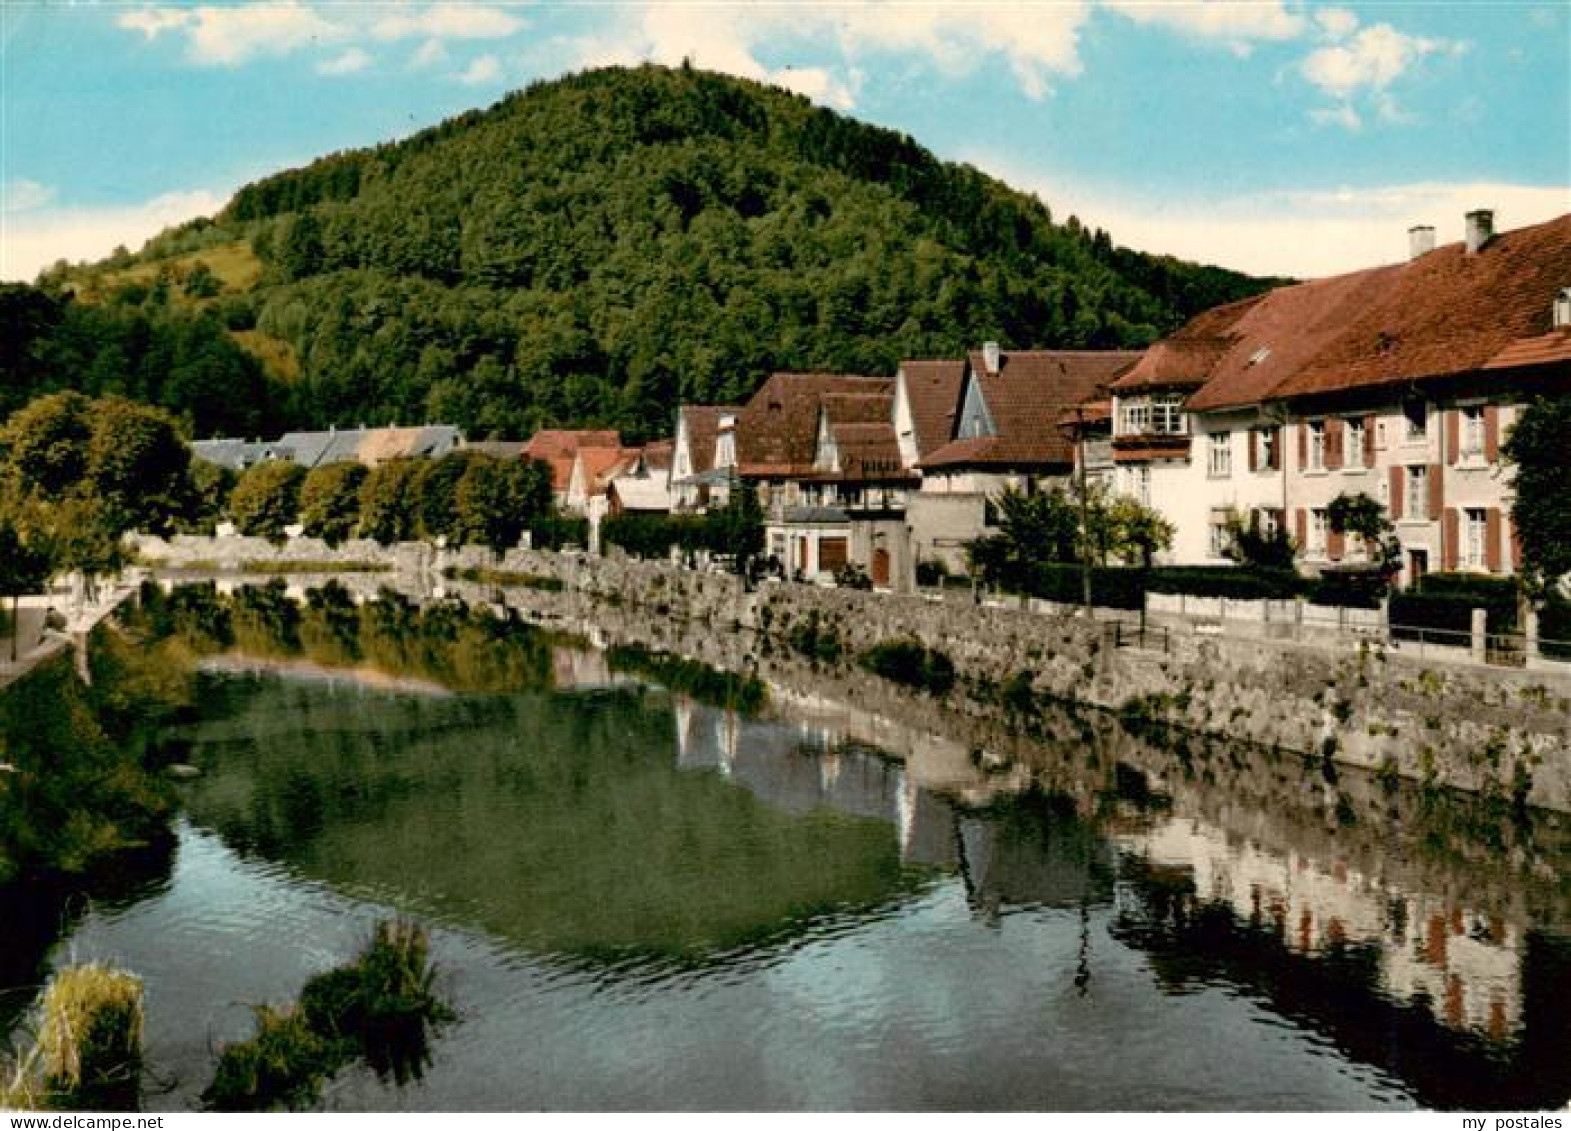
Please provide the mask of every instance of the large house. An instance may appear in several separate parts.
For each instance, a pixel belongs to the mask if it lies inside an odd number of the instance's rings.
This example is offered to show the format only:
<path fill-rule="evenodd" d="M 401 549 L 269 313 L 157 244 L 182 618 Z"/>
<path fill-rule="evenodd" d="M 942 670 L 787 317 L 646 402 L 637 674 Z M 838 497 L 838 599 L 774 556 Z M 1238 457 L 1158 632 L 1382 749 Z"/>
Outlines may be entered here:
<path fill-rule="evenodd" d="M 953 570 L 965 570 L 965 544 L 986 534 L 992 525 L 992 500 L 1005 489 L 1031 491 L 1067 485 L 1074 466 L 1074 436 L 1065 419 L 1081 404 L 1105 396 L 1109 386 L 1142 358 L 1138 351 L 1006 351 L 990 341 L 964 361 L 946 442 L 920 456 L 915 465 L 921 470 L 921 489 L 910 498 L 908 517 L 916 558 L 940 561 Z M 918 372 L 937 389 L 923 415 L 933 420 L 943 399 L 945 373 L 929 369 Z M 920 388 L 916 379 L 908 383 L 912 392 Z M 913 409 L 921 397 L 909 400 Z"/>
<path fill-rule="evenodd" d="M 679 408 L 668 474 L 669 488 L 673 510 L 684 512 L 702 511 L 712 503 L 724 503 L 729 480 L 729 471 L 735 464 L 734 429 L 740 408 L 733 406 L 684 405 Z"/>
<path fill-rule="evenodd" d="M 1402 549 L 1403 581 L 1436 569 L 1506 573 L 1516 568 L 1510 469 L 1500 459 L 1500 444 L 1525 403 L 1538 393 L 1571 390 L 1571 216 L 1497 235 L 1490 212 L 1467 215 L 1463 241 L 1436 248 L 1432 228 L 1413 228 L 1409 261 L 1292 286 L 1208 312 L 1156 346 L 1114 385 L 1114 448 L 1120 488 L 1163 511 L 1177 528 L 1171 558 L 1183 563 L 1223 561 L 1229 512 L 1255 512 L 1265 524 L 1286 523 L 1305 565 L 1319 569 L 1362 557 L 1363 549 L 1330 530 L 1328 507 L 1340 495 L 1366 494 L 1386 507 Z"/>

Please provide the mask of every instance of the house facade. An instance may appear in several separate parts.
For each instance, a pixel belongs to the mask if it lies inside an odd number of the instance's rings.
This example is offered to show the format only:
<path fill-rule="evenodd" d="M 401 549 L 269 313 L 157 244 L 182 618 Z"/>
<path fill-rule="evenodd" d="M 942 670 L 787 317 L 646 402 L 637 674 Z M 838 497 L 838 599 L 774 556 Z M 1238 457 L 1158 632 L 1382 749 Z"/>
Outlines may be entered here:
<path fill-rule="evenodd" d="M 1571 389 L 1571 217 L 1496 235 L 1489 212 L 1467 215 L 1463 241 L 1436 248 L 1432 228 L 1413 229 L 1409 261 L 1296 285 L 1207 313 L 1147 352 L 1147 358 L 1114 386 L 1114 445 L 1119 489 L 1160 509 L 1177 529 L 1170 559 L 1182 563 L 1224 562 L 1226 516 L 1233 511 L 1287 527 L 1304 567 L 1317 571 L 1367 559 L 1367 549 L 1330 529 L 1329 507 L 1340 496 L 1366 495 L 1384 506 L 1401 547 L 1401 584 L 1436 569 L 1508 574 L 1520 564 L 1509 516 L 1512 498 L 1510 467 L 1500 460 L 1501 445 L 1523 407 L 1535 396 Z"/>
<path fill-rule="evenodd" d="M 918 460 L 922 484 L 909 503 L 908 520 L 916 559 L 942 562 L 951 572 L 966 572 L 965 545 L 992 530 L 991 500 L 1006 489 L 1033 491 L 1067 486 L 1074 467 L 1075 432 L 1064 421 L 1079 405 L 1105 396 L 1110 385 L 1132 367 L 1142 355 L 1132 351 L 1004 351 L 992 342 L 965 359 L 948 441 Z"/>

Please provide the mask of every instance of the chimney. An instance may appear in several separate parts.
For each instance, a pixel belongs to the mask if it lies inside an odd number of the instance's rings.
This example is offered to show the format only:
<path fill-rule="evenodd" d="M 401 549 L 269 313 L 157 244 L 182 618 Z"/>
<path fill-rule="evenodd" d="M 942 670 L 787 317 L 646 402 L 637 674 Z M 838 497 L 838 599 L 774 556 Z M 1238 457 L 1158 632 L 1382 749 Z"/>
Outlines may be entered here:
<path fill-rule="evenodd" d="M 991 374 L 998 374 L 1000 366 L 1001 354 L 999 344 L 995 341 L 988 341 L 983 344 L 983 358 L 986 371 Z"/>
<path fill-rule="evenodd" d="M 1493 210 L 1482 209 L 1466 213 L 1466 250 L 1469 255 L 1476 254 L 1486 245 L 1493 236 Z"/>
<path fill-rule="evenodd" d="M 1552 328 L 1557 329 L 1571 328 L 1571 287 L 1565 287 L 1560 290 L 1553 305 Z"/>
<path fill-rule="evenodd" d="M 1409 242 L 1409 260 L 1415 260 L 1433 250 L 1436 245 L 1435 227 L 1427 225 L 1419 225 L 1408 228 Z"/>

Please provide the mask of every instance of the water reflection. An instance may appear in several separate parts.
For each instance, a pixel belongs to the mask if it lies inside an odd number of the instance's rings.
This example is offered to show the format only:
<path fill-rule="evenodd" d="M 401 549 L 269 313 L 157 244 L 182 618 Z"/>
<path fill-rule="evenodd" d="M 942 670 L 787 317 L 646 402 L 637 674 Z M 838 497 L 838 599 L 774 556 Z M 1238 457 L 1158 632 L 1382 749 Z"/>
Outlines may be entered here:
<path fill-rule="evenodd" d="M 1571 953 L 1556 879 L 1571 856 L 1556 820 L 1512 832 L 1466 801 L 1423 802 L 1347 779 L 1329 804 L 1299 766 L 1255 763 L 1256 754 L 1116 742 L 1075 720 L 1073 738 L 1002 765 L 982 753 L 977 731 L 848 700 L 831 677 L 776 679 L 773 712 L 749 718 L 611 671 L 602 653 L 477 611 L 316 595 L 299 606 L 278 588 L 221 602 L 215 592 L 147 610 L 205 647 L 204 718 L 181 734 L 205 775 L 185 789 L 184 864 L 172 887 L 61 932 L 133 956 L 167 984 L 239 962 L 254 976 L 224 1001 L 299 982 L 300 948 L 395 907 L 445 925 L 434 940 L 455 977 L 464 1023 L 440 1044 L 428 1076 L 403 1094 L 350 1080 L 336 1102 L 365 1107 L 1340 1108 L 1412 1103 L 1485 1109 L 1560 1106 L 1571 1096 Z M 174 924 L 205 938 L 202 959 L 153 946 Z M 193 1079 L 202 1051 L 179 1045 Z"/>

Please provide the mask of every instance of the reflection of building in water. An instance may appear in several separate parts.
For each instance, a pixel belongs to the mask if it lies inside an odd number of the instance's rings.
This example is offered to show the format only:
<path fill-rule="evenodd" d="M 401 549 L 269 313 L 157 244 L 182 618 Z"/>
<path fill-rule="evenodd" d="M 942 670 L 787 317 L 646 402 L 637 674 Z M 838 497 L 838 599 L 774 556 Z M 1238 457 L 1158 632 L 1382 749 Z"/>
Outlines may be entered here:
<path fill-rule="evenodd" d="M 1518 1030 L 1521 1019 L 1522 938 L 1519 928 L 1496 916 L 1476 913 L 1427 895 L 1402 893 L 1340 863 L 1327 867 L 1296 852 L 1283 856 L 1244 841 L 1229 841 L 1224 832 L 1191 819 L 1174 819 L 1145 832 L 1119 835 L 1118 844 L 1147 859 L 1154 872 L 1188 874 L 1199 901 L 1227 904 L 1242 922 L 1272 931 L 1290 952 L 1314 956 L 1343 945 L 1371 944 L 1378 948 L 1380 987 L 1400 1001 L 1425 1002 L 1437 1018 L 1450 1027 L 1476 1029 L 1502 1042 Z"/>
<path fill-rule="evenodd" d="M 1028 794 L 997 810 L 963 816 L 958 823 L 961 864 L 970 902 L 986 916 L 1005 906 L 1065 908 L 1110 902 L 1113 893 L 1114 859 L 1111 845 L 1075 812 L 1072 801 L 1059 795 Z"/>
<path fill-rule="evenodd" d="M 953 808 L 915 784 L 906 767 L 876 754 L 822 724 L 748 719 L 677 696 L 674 705 L 679 768 L 716 770 L 772 807 L 798 815 L 824 807 L 843 814 L 889 822 L 897 828 L 904 862 L 943 865 L 956 860 Z"/>
<path fill-rule="evenodd" d="M 565 646 L 555 646 L 551 649 L 554 685 L 559 690 L 589 690 L 613 686 L 620 681 L 610 671 L 604 652 L 590 649 L 582 649 Z"/>

